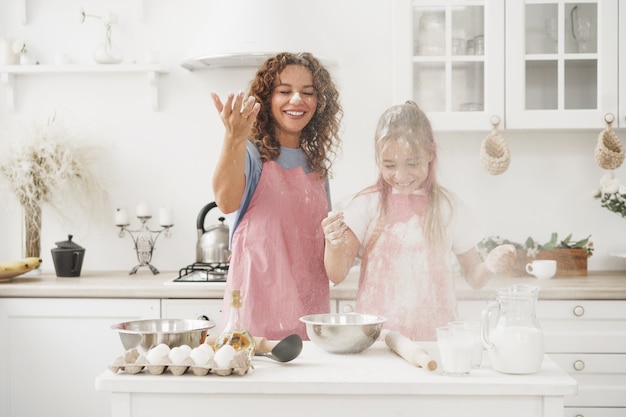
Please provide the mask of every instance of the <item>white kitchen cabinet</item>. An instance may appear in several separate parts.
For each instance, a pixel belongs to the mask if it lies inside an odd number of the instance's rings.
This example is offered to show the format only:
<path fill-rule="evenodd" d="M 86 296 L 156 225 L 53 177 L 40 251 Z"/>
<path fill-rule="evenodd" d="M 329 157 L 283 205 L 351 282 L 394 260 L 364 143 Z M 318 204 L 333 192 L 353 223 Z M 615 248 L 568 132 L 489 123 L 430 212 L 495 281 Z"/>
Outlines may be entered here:
<path fill-rule="evenodd" d="M 617 121 L 612 127 L 626 127 L 626 71 L 617 68 L 626 68 L 626 42 L 617 43 L 619 37 L 624 38 L 626 27 L 619 28 L 618 15 L 626 22 L 626 6 L 618 7 L 618 0 L 545 0 L 473 1 L 397 0 L 394 4 L 394 101 L 399 103 L 411 97 L 427 112 L 435 130 L 489 130 L 493 116 L 498 116 L 501 128 L 516 129 L 564 129 L 585 128 L 600 129 L 605 126 L 605 115 L 613 114 Z M 484 41 L 484 55 L 476 54 L 475 40 Z M 467 43 L 474 40 L 474 47 Z"/>
<path fill-rule="evenodd" d="M 619 111 L 616 126 L 621 127 L 626 127 L 626 42 L 619 42 L 619 59 L 618 68 L 622 70 L 619 72 Z M 620 40 L 626 39 L 626 5 L 622 4 L 618 8 L 619 21 L 621 25 L 618 23 L 617 28 Z"/>
<path fill-rule="evenodd" d="M 604 128 L 604 117 L 608 112 L 618 117 L 618 0 L 575 1 L 571 0 L 519 1 L 507 1 L 506 8 L 506 127 L 516 129 L 531 128 Z"/>
<path fill-rule="evenodd" d="M 394 83 L 393 92 L 394 102 L 401 103 L 409 99 L 414 100 L 428 115 L 435 130 L 484 130 L 491 127 L 491 117 L 498 116 L 501 120 L 504 115 L 504 2 L 497 0 L 462 1 L 456 0 L 443 1 L 429 0 L 395 0 L 393 13 L 394 24 Z"/>
<path fill-rule="evenodd" d="M 0 417 L 41 417 L 45 416 L 90 417 L 107 416 L 111 415 L 109 394 L 94 390 L 94 378 L 124 350 L 116 332 L 109 328 L 113 324 L 129 320 L 158 318 L 160 314 L 159 300 L 129 299 L 0 298 L 0 395 Z"/>

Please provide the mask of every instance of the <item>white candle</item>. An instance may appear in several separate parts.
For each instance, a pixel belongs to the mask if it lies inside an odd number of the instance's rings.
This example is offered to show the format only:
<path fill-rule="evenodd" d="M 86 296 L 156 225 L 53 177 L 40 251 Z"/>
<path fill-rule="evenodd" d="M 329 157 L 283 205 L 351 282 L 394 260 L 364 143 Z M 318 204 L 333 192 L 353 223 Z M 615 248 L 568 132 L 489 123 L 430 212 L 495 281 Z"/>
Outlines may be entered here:
<path fill-rule="evenodd" d="M 137 217 L 150 217 L 152 216 L 150 208 L 147 203 L 143 202 L 138 204 L 136 212 Z"/>
<path fill-rule="evenodd" d="M 160 207 L 159 214 L 159 224 L 162 226 L 171 226 L 174 224 L 173 219 L 173 215 L 172 210 L 166 207 Z"/>
<path fill-rule="evenodd" d="M 130 221 L 128 211 L 124 208 L 117 208 L 115 214 L 115 225 L 118 226 L 125 226 L 130 224 Z"/>

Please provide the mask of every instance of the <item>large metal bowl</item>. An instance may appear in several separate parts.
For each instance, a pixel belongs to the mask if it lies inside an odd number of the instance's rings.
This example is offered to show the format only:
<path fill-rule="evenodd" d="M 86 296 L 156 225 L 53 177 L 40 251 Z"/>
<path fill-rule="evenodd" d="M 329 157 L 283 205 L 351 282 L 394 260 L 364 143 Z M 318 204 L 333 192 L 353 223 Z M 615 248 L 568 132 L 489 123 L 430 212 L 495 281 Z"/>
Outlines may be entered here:
<path fill-rule="evenodd" d="M 337 313 L 333 314 L 318 314 L 301 317 L 300 321 L 305 322 L 308 338 L 318 346 L 330 353 L 358 353 L 370 347 L 376 340 L 379 337 L 383 323 L 387 320 L 384 317 L 375 315 L 355 313 Z"/>
<path fill-rule="evenodd" d="M 111 328 L 118 331 L 120 338 L 125 350 L 136 348 L 140 353 L 145 355 L 151 348 L 162 343 L 166 344 L 171 348 L 183 345 L 188 345 L 193 348 L 205 342 L 208 331 L 217 325 L 213 322 L 204 320 L 166 319 L 151 319 L 125 322 L 112 325 Z"/>

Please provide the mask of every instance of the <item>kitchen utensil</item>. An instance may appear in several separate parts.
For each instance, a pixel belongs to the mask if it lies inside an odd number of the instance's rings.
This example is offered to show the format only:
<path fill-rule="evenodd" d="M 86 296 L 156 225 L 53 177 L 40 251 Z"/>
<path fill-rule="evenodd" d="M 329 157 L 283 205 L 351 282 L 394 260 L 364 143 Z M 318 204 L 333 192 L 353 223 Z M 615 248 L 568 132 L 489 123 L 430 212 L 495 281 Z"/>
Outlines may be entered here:
<path fill-rule="evenodd" d="M 430 371 L 433 371 L 437 369 L 437 362 L 431 358 L 425 349 L 421 345 L 402 334 L 394 331 L 384 331 L 383 329 L 384 339 L 386 344 L 391 350 L 416 367 L 421 367 Z"/>
<path fill-rule="evenodd" d="M 482 313 L 481 328 L 481 336 L 484 344 L 490 354 L 493 369 L 499 372 L 514 374 L 530 374 L 540 371 L 544 354 L 544 343 L 542 330 L 535 314 L 535 307 L 538 296 L 539 287 L 525 284 L 520 284 L 496 290 L 496 301 L 488 303 Z"/>
<path fill-rule="evenodd" d="M 202 208 L 197 218 L 197 227 L 198 239 L 196 249 L 196 261 L 208 263 L 225 263 L 229 261 L 230 254 L 229 245 L 229 230 L 228 225 L 224 224 L 225 218 L 220 216 L 218 220 L 220 223 L 205 229 L 204 225 L 206 216 L 210 210 L 217 208 L 216 202 L 211 202 Z"/>
<path fill-rule="evenodd" d="M 72 241 L 73 236 L 68 234 L 68 241 L 56 242 L 57 248 L 50 249 L 57 277 L 76 277 L 80 276 L 83 261 L 85 252 L 84 248 Z"/>
<path fill-rule="evenodd" d="M 255 352 L 255 356 L 263 356 L 279 362 L 288 362 L 298 357 L 302 350 L 303 346 L 301 337 L 297 334 L 291 334 L 280 341 L 272 348 L 270 352 L 265 352 L 258 350 Z"/>
<path fill-rule="evenodd" d="M 330 314 L 317 314 L 300 317 L 300 319 L 306 326 L 307 335 L 316 345 L 330 353 L 358 353 L 366 349 L 372 345 L 380 335 L 383 323 L 387 320 L 384 317 L 375 315 L 355 313 L 332 313 Z"/>
<path fill-rule="evenodd" d="M 111 326 L 111 329 L 117 330 L 125 350 L 136 348 L 141 354 L 146 355 L 150 349 L 162 343 L 166 344 L 171 348 L 186 345 L 193 348 L 198 346 L 205 341 L 208 331 L 216 326 L 214 322 L 203 320 L 165 319 L 148 319 L 119 323 Z"/>

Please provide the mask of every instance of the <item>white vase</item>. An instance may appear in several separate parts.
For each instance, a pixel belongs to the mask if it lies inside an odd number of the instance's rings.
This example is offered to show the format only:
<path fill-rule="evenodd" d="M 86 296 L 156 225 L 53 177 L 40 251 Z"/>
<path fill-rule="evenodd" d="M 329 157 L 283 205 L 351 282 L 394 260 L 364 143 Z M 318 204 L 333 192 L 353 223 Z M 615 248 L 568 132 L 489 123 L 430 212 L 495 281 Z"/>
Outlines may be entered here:
<path fill-rule="evenodd" d="M 100 64 L 118 64 L 122 62 L 123 58 L 123 53 L 121 49 L 112 41 L 111 36 L 111 29 L 107 28 L 105 35 L 105 39 L 103 43 L 97 47 L 93 54 L 93 57 L 96 62 Z"/>

